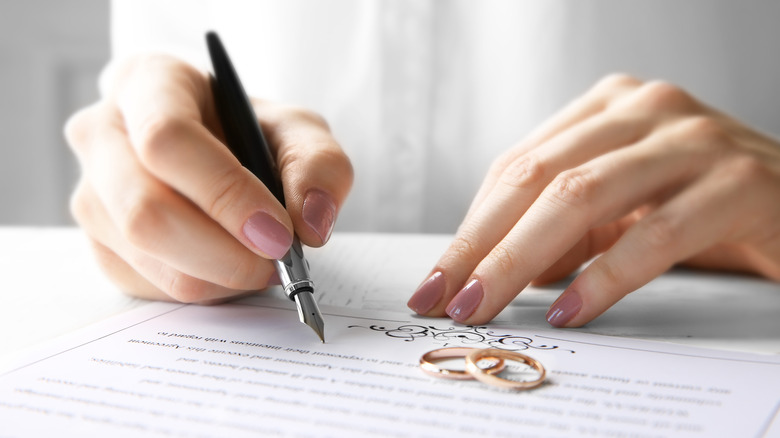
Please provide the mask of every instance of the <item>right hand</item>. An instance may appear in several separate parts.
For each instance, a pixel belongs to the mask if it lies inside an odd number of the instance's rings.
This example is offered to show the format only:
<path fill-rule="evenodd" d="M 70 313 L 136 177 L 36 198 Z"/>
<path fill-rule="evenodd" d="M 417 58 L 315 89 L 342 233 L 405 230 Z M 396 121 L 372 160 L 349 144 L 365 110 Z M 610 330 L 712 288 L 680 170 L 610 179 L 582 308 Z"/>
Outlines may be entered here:
<path fill-rule="evenodd" d="M 125 292 L 141 298 L 195 302 L 213 302 L 266 287 L 276 275 L 272 260 L 283 256 L 291 244 L 293 231 L 308 246 L 320 246 L 327 242 L 339 210 L 350 189 L 353 177 L 352 165 L 331 134 L 324 120 L 312 112 L 253 99 L 255 112 L 279 164 L 287 205 L 286 211 L 260 181 L 237 161 L 224 144 L 207 74 L 165 55 L 148 55 L 131 59 L 106 70 L 115 72 L 107 82 L 101 100 L 73 115 L 66 125 L 66 136 L 82 167 L 81 178 L 71 200 L 72 214 L 88 235 L 103 271 Z"/>

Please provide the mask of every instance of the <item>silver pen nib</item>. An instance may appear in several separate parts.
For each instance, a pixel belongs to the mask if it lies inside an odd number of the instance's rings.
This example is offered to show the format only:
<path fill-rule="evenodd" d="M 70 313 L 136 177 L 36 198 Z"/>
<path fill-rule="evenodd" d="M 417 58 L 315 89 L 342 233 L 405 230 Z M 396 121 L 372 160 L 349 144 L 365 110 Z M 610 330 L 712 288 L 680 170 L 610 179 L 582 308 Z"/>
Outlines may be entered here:
<path fill-rule="evenodd" d="M 324 344 L 324 321 L 316 302 L 313 297 L 313 293 L 309 291 L 300 291 L 293 296 L 297 306 L 300 321 L 312 328 Z"/>
<path fill-rule="evenodd" d="M 286 296 L 296 302 L 300 321 L 311 327 L 324 344 L 324 322 L 319 309 L 313 297 L 314 284 L 309 273 L 308 263 L 304 257 L 302 247 L 298 238 L 294 237 L 290 250 L 281 259 L 274 261 Z"/>

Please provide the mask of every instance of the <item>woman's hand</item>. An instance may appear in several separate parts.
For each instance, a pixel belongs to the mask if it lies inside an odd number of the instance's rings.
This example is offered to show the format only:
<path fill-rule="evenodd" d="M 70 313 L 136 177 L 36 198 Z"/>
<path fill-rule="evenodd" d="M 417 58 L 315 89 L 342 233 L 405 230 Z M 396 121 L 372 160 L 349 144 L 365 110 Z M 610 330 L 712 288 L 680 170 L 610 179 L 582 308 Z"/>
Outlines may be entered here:
<path fill-rule="evenodd" d="M 72 213 L 91 239 L 100 264 L 111 279 L 127 293 L 144 298 L 199 302 L 218 300 L 265 287 L 274 276 L 272 260 L 285 254 L 291 243 L 294 230 L 305 245 L 320 246 L 328 240 L 339 210 L 352 184 L 352 167 L 321 117 L 305 110 L 258 101 L 253 102 L 266 136 L 277 156 L 286 196 L 287 211 L 255 176 L 240 164 L 223 143 L 208 76 L 186 64 L 167 56 L 149 55 L 130 60 L 116 67 L 100 101 L 74 115 L 66 125 L 66 136 L 82 167 L 82 176 L 72 198 Z"/>
<path fill-rule="evenodd" d="M 409 307 L 421 314 L 440 316 L 447 314 L 460 323 L 481 324 L 493 319 L 528 283 L 548 283 L 565 277 L 599 254 L 570 284 L 546 314 L 550 324 L 563 328 L 586 324 L 625 296 L 676 264 L 755 273 L 780 281 L 780 143 L 702 104 L 681 89 L 664 82 L 644 82 L 621 74 L 606 78 L 551 119 L 529 137 L 496 160 L 453 241 L 428 278 L 409 301 Z"/>

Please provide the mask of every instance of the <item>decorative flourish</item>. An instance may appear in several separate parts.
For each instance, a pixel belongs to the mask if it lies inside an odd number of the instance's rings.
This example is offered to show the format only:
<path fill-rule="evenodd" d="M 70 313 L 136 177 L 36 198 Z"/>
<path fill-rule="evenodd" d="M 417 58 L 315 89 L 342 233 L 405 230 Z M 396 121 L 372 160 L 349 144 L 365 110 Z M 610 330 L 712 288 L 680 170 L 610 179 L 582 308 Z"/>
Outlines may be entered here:
<path fill-rule="evenodd" d="M 431 338 L 438 343 L 443 343 L 444 347 L 455 344 L 460 345 L 482 345 L 488 348 L 498 348 L 510 351 L 521 351 L 530 349 L 547 350 L 558 350 L 576 353 L 572 350 L 560 349 L 557 345 L 536 344 L 534 339 L 529 337 L 506 334 L 500 334 L 483 326 L 468 326 L 461 328 L 451 327 L 442 329 L 431 326 L 405 324 L 393 329 L 377 325 L 368 326 L 354 325 L 348 326 L 348 328 L 363 328 L 385 333 L 389 337 L 401 339 L 407 342 L 411 342 L 418 338 Z"/>

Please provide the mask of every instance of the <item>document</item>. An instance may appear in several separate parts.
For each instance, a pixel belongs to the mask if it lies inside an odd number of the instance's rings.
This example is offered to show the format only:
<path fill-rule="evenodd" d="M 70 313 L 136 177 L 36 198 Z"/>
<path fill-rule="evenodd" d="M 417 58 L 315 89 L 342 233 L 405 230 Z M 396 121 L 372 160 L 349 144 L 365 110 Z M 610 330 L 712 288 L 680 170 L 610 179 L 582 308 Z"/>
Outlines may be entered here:
<path fill-rule="evenodd" d="M 667 343 L 602 336 L 565 330 L 453 325 L 449 320 L 415 317 L 409 314 L 323 305 L 327 343 L 321 343 L 308 327 L 299 322 L 292 302 L 270 296 L 211 307 L 154 302 L 85 329 L 52 344 L 0 376 L 0 436 L 223 437 L 275 436 L 466 437 L 571 437 L 704 437 L 721 436 L 764 437 L 780 435 L 780 357 L 694 348 Z M 540 388 L 522 392 L 497 388 L 475 381 L 443 380 L 420 371 L 419 356 L 433 349 L 455 346 L 504 349 L 524 353 L 542 362 L 549 376 Z"/>

